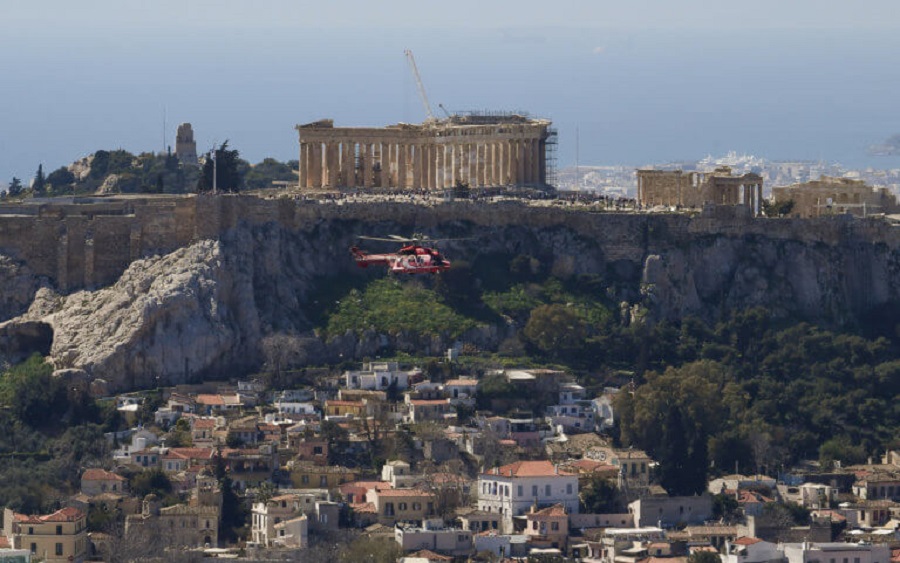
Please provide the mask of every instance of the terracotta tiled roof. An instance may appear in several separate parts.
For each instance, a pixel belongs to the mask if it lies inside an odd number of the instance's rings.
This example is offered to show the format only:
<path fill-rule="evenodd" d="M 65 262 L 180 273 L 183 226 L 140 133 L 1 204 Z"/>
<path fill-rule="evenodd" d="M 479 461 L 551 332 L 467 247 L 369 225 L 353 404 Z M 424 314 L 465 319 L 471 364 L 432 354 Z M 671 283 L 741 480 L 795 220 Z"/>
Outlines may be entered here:
<path fill-rule="evenodd" d="M 331 406 L 351 406 L 362 407 L 365 405 L 360 401 L 333 400 L 327 400 L 325 403 L 326 407 Z"/>
<path fill-rule="evenodd" d="M 225 402 L 221 395 L 207 394 L 201 394 L 196 396 L 196 402 L 199 404 L 214 406 L 224 406 Z"/>
<path fill-rule="evenodd" d="M 193 423 L 193 429 L 214 429 L 216 426 L 216 420 L 212 418 L 196 418 Z"/>
<path fill-rule="evenodd" d="M 92 469 L 87 469 L 82 476 L 82 480 L 95 481 L 126 481 L 125 478 L 117 474 L 102 469 L 94 468 Z"/>
<path fill-rule="evenodd" d="M 579 460 L 568 463 L 567 466 L 578 470 L 582 472 L 601 472 L 606 471 L 618 473 L 618 467 L 602 462 L 588 459 L 581 459 Z"/>
<path fill-rule="evenodd" d="M 11 546 L 7 537 L 2 535 L 0 535 L 0 549 L 7 549 L 11 548 Z"/>
<path fill-rule="evenodd" d="M 540 461 L 520 461 L 510 464 L 489 471 L 484 475 L 494 475 L 518 477 L 540 477 L 560 475 L 565 477 L 572 474 L 561 470 L 550 461 L 542 460 Z"/>
<path fill-rule="evenodd" d="M 564 507 L 560 504 L 555 504 L 555 505 L 542 509 L 525 516 L 566 516 L 567 513 Z"/>
<path fill-rule="evenodd" d="M 890 561 L 893 563 L 900 563 L 900 549 L 893 549 L 891 552 L 891 557 Z"/>
<path fill-rule="evenodd" d="M 356 487 L 363 488 L 367 490 L 387 490 L 392 488 L 391 482 L 381 481 L 355 481 L 341 485 L 342 490 L 345 487 Z"/>
<path fill-rule="evenodd" d="M 85 516 L 85 514 L 79 509 L 72 507 L 66 507 L 51 514 L 39 517 L 40 520 L 44 522 L 71 522 L 76 520 Z"/>
<path fill-rule="evenodd" d="M 374 504 L 366 502 L 368 503 L 353 503 L 349 504 L 350 508 L 357 513 L 368 513 L 375 514 L 376 510 Z"/>
<path fill-rule="evenodd" d="M 753 537 L 742 536 L 734 540 L 732 543 L 736 545 L 742 545 L 746 546 L 755 544 L 764 541 L 760 539 Z"/>
<path fill-rule="evenodd" d="M 409 403 L 414 406 L 425 406 L 450 405 L 446 399 L 432 400 L 417 399 L 415 400 L 410 400 Z"/>
<path fill-rule="evenodd" d="M 188 459 L 209 460 L 213 458 L 215 451 L 211 448 L 199 448 L 186 447 L 182 448 L 170 448 L 169 453 L 182 458 Z"/>

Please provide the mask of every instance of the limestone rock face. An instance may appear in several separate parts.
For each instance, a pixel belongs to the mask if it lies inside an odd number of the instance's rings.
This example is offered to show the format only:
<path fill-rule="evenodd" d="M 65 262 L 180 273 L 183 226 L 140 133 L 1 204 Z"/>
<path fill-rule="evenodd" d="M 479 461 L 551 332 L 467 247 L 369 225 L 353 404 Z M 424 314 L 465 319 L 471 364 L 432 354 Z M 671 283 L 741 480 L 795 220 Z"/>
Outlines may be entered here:
<path fill-rule="evenodd" d="M 0 257 L 0 322 L 0 345 L 20 356 L 47 346 L 57 369 L 63 374 L 85 373 L 102 393 L 231 375 L 260 366 L 268 339 L 284 336 L 293 362 L 315 364 L 375 357 L 390 350 L 437 356 L 456 343 L 447 335 L 425 335 L 409 331 L 384 335 L 370 329 L 320 339 L 309 318 L 324 285 L 344 277 L 384 275 L 379 271 L 358 269 L 346 251 L 360 234 L 382 236 L 423 231 L 436 238 L 473 237 L 467 240 L 449 241 L 441 248 L 456 265 L 468 261 L 475 276 L 503 275 L 514 258 L 530 269 L 577 282 L 583 276 L 610 303 L 618 303 L 621 320 L 678 320 L 688 315 L 714 320 L 733 309 L 762 306 L 779 315 L 834 325 L 860 319 L 866 312 L 900 300 L 900 229 L 877 221 L 754 220 L 738 217 L 575 213 L 508 204 L 492 206 L 324 205 L 236 198 L 198 199 L 193 237 L 205 239 L 171 252 L 132 261 L 105 250 L 122 237 L 99 237 L 98 223 L 93 223 L 95 270 L 116 255 L 125 268 L 104 278 L 118 280 L 105 288 L 62 295 L 14 259 Z M 460 336 L 463 343 L 480 350 L 497 350 L 502 342 L 514 347 L 519 320 L 505 319 L 492 326 L 479 326 Z M 70 245 L 64 254 L 34 251 L 32 268 L 48 276 L 62 265 L 79 266 L 85 258 Z M 170 224 L 116 217 L 116 224 L 128 225 L 121 236 L 153 238 L 174 231 Z M 59 230 L 59 219 L 33 223 Z M 132 248 L 155 253 L 154 244 Z M 80 225 L 72 219 L 71 234 Z"/>
<path fill-rule="evenodd" d="M 39 282 L 28 267 L 15 261 L 7 256 L 0 255 L 0 321 L 8 319 L 21 314 L 28 309 L 39 287 Z"/>
<path fill-rule="evenodd" d="M 255 359 L 259 332 L 249 278 L 223 258 L 220 242 L 202 241 L 163 257 L 150 258 L 134 262 L 114 285 L 93 292 L 83 291 L 67 296 L 55 311 L 40 319 L 51 326 L 54 334 L 51 355 L 58 367 L 78 368 L 107 381 L 112 390 L 180 383 L 217 368 L 238 367 Z"/>

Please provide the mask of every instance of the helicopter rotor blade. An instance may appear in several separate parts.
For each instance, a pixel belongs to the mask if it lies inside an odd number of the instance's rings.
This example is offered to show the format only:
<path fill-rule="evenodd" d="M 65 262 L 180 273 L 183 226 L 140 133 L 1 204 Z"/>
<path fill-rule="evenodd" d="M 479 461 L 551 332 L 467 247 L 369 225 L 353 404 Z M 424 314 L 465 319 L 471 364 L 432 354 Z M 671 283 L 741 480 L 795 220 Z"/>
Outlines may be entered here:
<path fill-rule="evenodd" d="M 359 236 L 356 238 L 360 239 L 365 240 L 382 241 L 387 242 L 401 242 L 401 241 L 394 238 L 373 237 L 367 236 Z"/>

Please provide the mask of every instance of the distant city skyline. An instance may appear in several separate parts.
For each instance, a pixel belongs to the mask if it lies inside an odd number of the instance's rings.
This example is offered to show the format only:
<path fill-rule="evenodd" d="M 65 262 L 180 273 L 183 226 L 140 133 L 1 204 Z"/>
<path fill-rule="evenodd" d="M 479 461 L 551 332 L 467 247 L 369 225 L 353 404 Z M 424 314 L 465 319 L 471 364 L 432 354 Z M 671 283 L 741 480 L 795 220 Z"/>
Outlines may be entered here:
<path fill-rule="evenodd" d="M 851 166 L 899 167 L 900 158 L 868 158 L 864 148 L 900 131 L 895 94 L 900 88 L 900 75 L 894 70 L 900 47 L 892 1 L 870 2 L 861 7 L 838 2 L 753 3 L 657 2 L 620 3 L 588 1 L 508 4 L 459 2 L 452 8 L 409 0 L 380 5 L 360 2 L 268 2 L 261 6 L 235 1 L 177 3 L 169 0 L 134 6 L 105 1 L 31 3 L 13 0 L 4 10 L 0 31 L 0 182 L 16 176 L 27 182 L 41 163 L 48 172 L 102 148 L 158 152 L 173 144 L 178 123 L 192 122 L 200 153 L 227 139 L 252 163 L 269 156 L 284 160 L 298 158 L 294 125 L 326 117 L 341 125 L 379 126 L 400 121 L 417 122 L 425 118 L 402 49 L 414 50 L 431 101 L 455 111 L 472 109 L 523 110 L 552 119 L 559 131 L 559 166 L 575 164 L 575 130 L 579 130 L 581 164 L 618 163 L 636 165 L 738 151 L 770 158 L 833 160 Z"/>

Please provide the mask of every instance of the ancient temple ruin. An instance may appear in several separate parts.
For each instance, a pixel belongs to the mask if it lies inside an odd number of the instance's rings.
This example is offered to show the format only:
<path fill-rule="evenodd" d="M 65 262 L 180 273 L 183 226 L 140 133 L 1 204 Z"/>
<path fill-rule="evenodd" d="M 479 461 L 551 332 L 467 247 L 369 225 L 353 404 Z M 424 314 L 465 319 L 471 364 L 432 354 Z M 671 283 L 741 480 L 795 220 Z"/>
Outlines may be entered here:
<path fill-rule="evenodd" d="M 850 214 L 863 217 L 875 213 L 897 213 L 900 209 L 896 197 L 885 188 L 877 188 L 867 185 L 862 180 L 821 176 L 819 180 L 773 188 L 773 198 L 776 203 L 792 202 L 790 215 L 802 217 L 815 217 L 838 214 Z"/>
<path fill-rule="evenodd" d="M 725 166 L 716 169 L 712 172 L 693 172 L 653 170 L 637 170 L 638 203 L 645 208 L 660 206 L 669 207 L 696 208 L 706 204 L 729 205 L 747 205 L 754 215 L 759 215 L 762 203 L 763 180 L 761 176 L 751 173 L 740 176 L 732 176 L 730 167 Z"/>
<path fill-rule="evenodd" d="M 512 186 L 541 188 L 547 186 L 547 140 L 553 134 L 548 120 L 530 118 L 519 115 L 456 115 L 447 119 L 419 124 L 398 124 L 381 128 L 335 127 L 330 119 L 296 126 L 299 135 L 300 189 L 377 188 L 441 190 L 463 185 L 473 188 L 481 187 Z"/>

